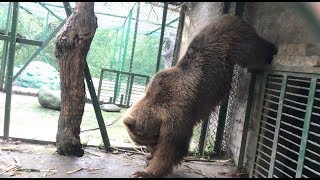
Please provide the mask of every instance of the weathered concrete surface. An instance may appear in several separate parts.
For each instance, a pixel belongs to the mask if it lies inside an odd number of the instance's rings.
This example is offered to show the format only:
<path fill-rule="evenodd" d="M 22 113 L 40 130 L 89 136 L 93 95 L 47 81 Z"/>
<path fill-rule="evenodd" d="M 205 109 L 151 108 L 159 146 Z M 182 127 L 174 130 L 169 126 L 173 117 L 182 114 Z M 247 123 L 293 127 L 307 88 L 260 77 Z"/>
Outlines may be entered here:
<path fill-rule="evenodd" d="M 57 149 L 52 145 L 40 145 L 21 143 L 7 143 L 0 140 L 0 147 L 2 150 L 0 156 L 0 178 L 6 178 L 10 177 L 17 178 L 40 178 L 44 177 L 51 178 L 129 178 L 133 172 L 144 169 L 145 163 L 145 157 L 142 155 L 132 154 L 120 152 L 116 153 L 104 153 L 103 151 L 96 148 L 85 148 L 85 153 L 83 157 L 70 157 L 57 155 L 55 151 Z M 181 166 L 175 168 L 173 173 L 168 178 L 176 177 L 177 178 L 202 178 L 209 177 L 230 178 L 231 176 L 221 175 L 223 174 L 234 171 L 235 167 L 229 162 L 222 161 L 218 162 L 183 162 Z M 34 170 L 28 173 L 28 169 Z M 19 168 L 10 168 L 10 166 Z M 7 172 L 3 172 L 6 168 Z M 51 172 L 47 171 L 51 168 Z"/>
<path fill-rule="evenodd" d="M 185 15 L 185 20 L 182 35 L 179 57 L 181 57 L 184 55 L 187 48 L 189 44 L 195 35 L 203 28 L 208 24 L 218 18 L 221 14 L 222 6 L 222 2 L 191 2 L 189 7 Z"/>
<path fill-rule="evenodd" d="M 251 4 L 253 7 L 250 19 L 260 35 L 276 44 L 278 47 L 278 54 L 274 57 L 273 64 L 275 65 L 279 64 L 289 66 L 312 66 L 320 63 L 318 48 L 319 40 L 314 35 L 308 23 L 296 8 L 294 8 L 293 3 L 285 2 L 255 2 Z M 254 144 L 257 140 L 256 133 L 258 129 L 257 119 L 253 117 L 249 123 L 249 127 L 245 158 L 245 164 L 248 164 L 247 171 L 252 168 L 252 162 L 254 159 L 253 152 L 257 150 L 252 148 Z M 253 113 L 252 116 L 256 118 L 257 106 L 258 92 L 261 92 L 261 87 L 259 84 L 262 79 L 261 75 L 257 79 L 256 87 L 252 109 Z M 245 107 L 246 103 L 241 106 Z"/>

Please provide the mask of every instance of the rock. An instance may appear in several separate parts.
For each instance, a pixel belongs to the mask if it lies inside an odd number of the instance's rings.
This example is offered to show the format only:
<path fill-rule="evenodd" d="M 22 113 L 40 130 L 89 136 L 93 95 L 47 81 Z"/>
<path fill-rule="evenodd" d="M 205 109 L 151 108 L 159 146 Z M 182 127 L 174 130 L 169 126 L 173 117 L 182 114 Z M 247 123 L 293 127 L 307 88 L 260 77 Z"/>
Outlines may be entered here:
<path fill-rule="evenodd" d="M 13 85 L 21 87 L 41 89 L 41 87 L 45 85 L 49 87 L 49 89 L 55 90 L 59 90 L 60 88 L 60 79 L 59 72 L 52 66 L 44 62 L 38 61 L 33 61 L 22 72 L 17 78 L 14 82 Z M 16 73 L 20 68 L 15 67 L 14 72 Z"/>
<path fill-rule="evenodd" d="M 121 108 L 114 104 L 104 104 L 99 107 L 104 111 L 109 112 L 120 112 Z"/>
<path fill-rule="evenodd" d="M 60 110 L 61 108 L 61 101 L 60 90 L 53 90 L 48 87 L 49 86 L 44 86 L 39 90 L 38 95 L 38 100 L 41 106 L 45 108 L 56 110 Z"/>

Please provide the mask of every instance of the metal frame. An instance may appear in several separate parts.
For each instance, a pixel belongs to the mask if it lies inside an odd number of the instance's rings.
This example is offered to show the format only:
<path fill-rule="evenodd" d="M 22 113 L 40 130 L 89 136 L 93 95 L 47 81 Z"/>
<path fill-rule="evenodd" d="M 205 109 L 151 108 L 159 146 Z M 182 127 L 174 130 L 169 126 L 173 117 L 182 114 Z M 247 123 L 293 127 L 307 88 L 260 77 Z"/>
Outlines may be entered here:
<path fill-rule="evenodd" d="M 3 138 L 7 140 L 9 136 L 10 118 L 11 99 L 12 89 L 12 83 L 18 76 L 36 56 L 49 42 L 60 29 L 64 23 L 64 20 L 57 29 L 51 34 L 49 38 L 45 40 L 45 42 L 31 40 L 23 38 L 18 38 L 17 35 L 18 16 L 19 4 L 18 2 L 14 2 L 13 12 L 12 19 L 11 31 L 10 35 L 0 35 L 0 40 L 5 40 L 4 47 L 3 60 L 2 64 L 3 66 L 1 69 L 3 76 L 5 69 L 4 69 L 6 61 L 5 61 L 7 53 L 7 44 L 10 40 L 9 55 L 7 66 L 6 81 L 5 79 L 6 84 L 4 89 L 6 92 L 5 115 L 4 120 L 4 133 Z M 26 44 L 31 45 L 40 46 L 39 48 L 27 62 L 13 77 L 13 69 L 15 54 L 16 47 L 16 43 Z M 9 5 L 6 34 L 8 34 L 8 29 L 11 11 L 11 2 Z M 2 86 L 2 78 L 1 81 L 1 89 L 3 89 Z"/>
<path fill-rule="evenodd" d="M 267 74 L 275 74 L 282 75 L 283 77 L 282 85 L 281 89 L 281 93 L 279 97 L 279 103 L 278 107 L 277 116 L 273 141 L 271 158 L 269 167 L 268 172 L 268 178 L 272 178 L 275 167 L 275 159 L 276 157 L 278 137 L 280 128 L 281 117 L 284 98 L 284 95 L 286 91 L 287 76 L 302 77 L 306 77 L 311 78 L 308 97 L 308 101 L 307 101 L 301 138 L 299 154 L 297 163 L 297 167 L 295 173 L 295 178 L 301 178 L 304 165 L 305 154 L 308 137 L 311 117 L 315 95 L 317 82 L 320 80 L 320 67 L 300 66 L 301 67 L 287 66 L 273 66 L 271 65 L 264 68 L 265 72 L 262 81 L 263 86 L 261 95 L 259 101 L 259 109 L 257 118 L 258 122 L 258 127 L 256 134 L 258 136 L 261 124 L 260 124 L 262 108 L 262 104 L 264 100 L 266 82 L 266 78 Z M 252 165 L 250 171 L 249 177 L 253 177 L 254 165 L 256 161 L 256 151 L 254 151 L 253 156 Z M 255 143 L 253 149 L 256 149 L 259 139 L 257 138 Z"/>
<path fill-rule="evenodd" d="M 161 53 L 162 52 L 163 40 L 165 28 L 167 15 L 168 7 L 168 2 L 164 2 L 164 6 L 162 20 L 162 24 L 160 38 L 159 47 L 157 61 L 156 68 L 156 72 L 158 72 L 160 67 Z"/>
<path fill-rule="evenodd" d="M 176 36 L 176 41 L 174 49 L 172 62 L 172 66 L 176 65 L 176 64 L 178 61 L 180 51 L 182 35 L 184 25 L 185 15 L 187 8 L 187 7 L 184 3 L 181 8 L 179 17 L 179 21 Z"/>
<path fill-rule="evenodd" d="M 146 78 L 146 87 L 149 82 L 150 76 L 135 73 L 120 71 L 111 69 L 107 69 L 103 68 L 101 70 L 99 83 L 98 94 L 98 100 L 100 100 L 101 91 L 103 78 L 104 78 L 104 73 L 107 72 L 114 73 L 116 74 L 116 78 L 114 90 L 114 94 L 111 102 L 114 104 L 116 104 L 116 100 L 118 96 L 119 88 L 119 80 L 121 75 L 127 75 L 128 77 L 128 82 L 126 82 L 130 85 L 127 85 L 125 97 L 128 97 L 125 105 L 124 105 L 121 100 L 120 102 L 121 103 L 116 105 L 127 107 L 127 108 L 130 107 L 130 99 L 132 91 L 133 83 L 135 77 L 141 77 Z"/>
<path fill-rule="evenodd" d="M 5 108 L 4 125 L 4 140 L 8 139 L 9 135 L 10 118 L 11 98 L 12 85 L 13 79 L 12 79 L 14 63 L 15 54 L 17 26 L 18 15 L 19 7 L 19 2 L 14 2 L 13 7 L 12 23 L 11 30 L 10 38 L 9 51 L 8 61 L 7 65 L 6 82 L 6 86 L 8 91 L 6 94 Z"/>

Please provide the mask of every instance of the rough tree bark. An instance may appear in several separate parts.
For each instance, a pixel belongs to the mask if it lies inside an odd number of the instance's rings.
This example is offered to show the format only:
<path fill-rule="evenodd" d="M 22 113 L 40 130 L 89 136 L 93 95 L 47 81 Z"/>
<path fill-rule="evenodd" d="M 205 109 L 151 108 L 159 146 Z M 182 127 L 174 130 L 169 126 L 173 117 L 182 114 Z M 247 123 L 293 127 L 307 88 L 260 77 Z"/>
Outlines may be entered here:
<path fill-rule="evenodd" d="M 85 102 L 85 97 L 84 70 L 86 58 L 97 27 L 97 19 L 94 13 L 94 2 L 76 2 L 74 11 L 67 20 L 65 25 L 58 35 L 56 40 L 55 55 L 58 61 L 60 70 L 61 103 L 61 109 L 58 124 L 58 129 L 56 137 L 56 141 L 57 151 L 59 155 L 76 156 L 81 157 L 84 153 L 80 139 L 80 127 L 84 110 Z"/>

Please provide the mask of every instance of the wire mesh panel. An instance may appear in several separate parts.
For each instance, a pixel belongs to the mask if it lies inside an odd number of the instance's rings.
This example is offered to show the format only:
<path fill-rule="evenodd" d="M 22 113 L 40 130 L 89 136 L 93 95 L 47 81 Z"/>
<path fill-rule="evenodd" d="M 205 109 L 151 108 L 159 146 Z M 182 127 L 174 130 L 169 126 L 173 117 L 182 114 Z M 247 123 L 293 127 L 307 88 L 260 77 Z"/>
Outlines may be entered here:
<path fill-rule="evenodd" d="M 93 52 L 89 52 L 88 57 L 89 65 L 92 70 L 95 77 L 98 77 L 101 68 L 106 68 L 120 71 L 129 72 L 151 76 L 156 73 L 156 67 L 160 41 L 160 36 L 162 28 L 163 3 L 137 2 L 124 3 L 118 2 L 108 2 L 100 5 L 110 10 L 109 15 L 96 13 L 99 27 L 91 45 L 98 48 Z M 175 34 L 177 30 L 179 15 L 179 10 L 173 11 L 170 4 L 167 14 L 165 28 L 165 38 L 170 35 L 170 39 L 175 39 Z M 162 70 L 163 67 L 163 57 L 161 57 L 160 66 Z"/>
<path fill-rule="evenodd" d="M 2 34 L 4 34 L 4 32 L 7 26 L 7 22 L 9 7 L 9 2 L 0 2 L 0 28 L 1 31 L 0 32 Z M 10 28 L 10 27 L 11 26 L 7 27 Z"/>
<path fill-rule="evenodd" d="M 254 164 L 251 177 L 274 177 L 278 178 L 289 177 L 320 177 L 319 159 L 320 155 L 319 146 L 320 148 L 319 133 L 319 98 L 319 76 L 310 74 L 286 73 L 273 72 L 267 74 L 264 90 L 264 94 L 260 110 L 261 117 L 258 135 L 257 147 Z"/>
<path fill-rule="evenodd" d="M 41 2 L 37 3 L 27 2 L 22 2 L 18 5 L 20 6 L 18 22 L 18 28 L 17 32 L 21 34 L 21 36 L 27 39 L 43 42 L 47 40 L 65 18 L 65 16 L 58 15 Z M 17 44 L 16 51 L 15 66 L 19 67 L 23 66 L 29 60 L 39 47 L 23 44 Z M 58 69 L 58 65 L 54 56 L 54 51 L 55 47 L 54 40 L 51 40 L 41 52 L 40 50 L 40 54 L 33 59 L 36 61 L 41 61 L 49 64 L 57 69 Z"/>

